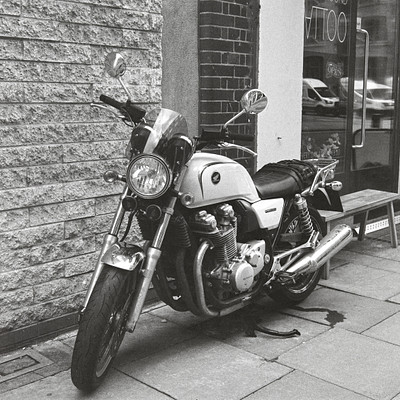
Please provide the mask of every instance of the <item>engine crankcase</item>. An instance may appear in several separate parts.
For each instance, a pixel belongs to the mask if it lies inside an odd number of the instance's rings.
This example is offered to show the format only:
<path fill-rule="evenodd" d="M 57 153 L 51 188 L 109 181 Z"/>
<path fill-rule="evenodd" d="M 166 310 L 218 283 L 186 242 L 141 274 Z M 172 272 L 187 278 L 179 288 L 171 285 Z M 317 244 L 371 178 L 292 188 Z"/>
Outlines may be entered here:
<path fill-rule="evenodd" d="M 255 240 L 242 244 L 238 244 L 238 253 L 228 265 L 222 264 L 212 271 L 211 277 L 218 280 L 224 286 L 229 286 L 236 292 L 244 292 L 250 289 L 253 285 L 255 281 L 255 277 L 260 273 L 264 266 L 265 248 L 265 242 L 261 240 Z"/>

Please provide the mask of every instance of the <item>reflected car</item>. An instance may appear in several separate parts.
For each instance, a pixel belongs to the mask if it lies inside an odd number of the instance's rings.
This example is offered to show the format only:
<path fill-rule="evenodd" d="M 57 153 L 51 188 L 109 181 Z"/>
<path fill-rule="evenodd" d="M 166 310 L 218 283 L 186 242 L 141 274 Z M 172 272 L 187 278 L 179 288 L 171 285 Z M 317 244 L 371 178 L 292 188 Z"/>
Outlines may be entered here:
<path fill-rule="evenodd" d="M 393 92 L 391 87 L 383 84 L 378 83 L 372 80 L 367 80 L 367 87 L 366 108 L 368 112 L 381 112 L 381 113 L 393 111 L 394 109 L 394 105 Z M 354 85 L 354 110 L 361 110 L 362 106 L 363 90 L 364 85 L 362 80 L 355 80 Z M 340 82 L 344 93 L 347 93 L 348 83 L 348 78 L 342 78 Z"/>
<path fill-rule="evenodd" d="M 303 112 L 310 111 L 315 112 L 320 115 L 331 113 L 330 114 L 338 114 L 339 98 L 333 92 L 325 83 L 318 79 L 312 78 L 303 78 L 303 87 L 302 102 Z"/>

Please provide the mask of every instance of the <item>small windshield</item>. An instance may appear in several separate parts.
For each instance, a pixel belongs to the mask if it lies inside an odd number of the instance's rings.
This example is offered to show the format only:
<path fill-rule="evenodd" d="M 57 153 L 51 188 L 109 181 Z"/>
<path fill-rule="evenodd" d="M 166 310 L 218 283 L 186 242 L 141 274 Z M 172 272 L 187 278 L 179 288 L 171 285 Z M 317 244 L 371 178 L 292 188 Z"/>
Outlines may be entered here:
<path fill-rule="evenodd" d="M 186 119 L 180 114 L 171 110 L 163 108 L 157 108 L 147 113 L 145 117 L 145 121 L 141 123 L 133 130 L 131 144 L 135 153 L 162 153 L 162 149 L 166 146 L 168 140 L 177 134 L 181 135 L 188 136 L 188 129 Z"/>

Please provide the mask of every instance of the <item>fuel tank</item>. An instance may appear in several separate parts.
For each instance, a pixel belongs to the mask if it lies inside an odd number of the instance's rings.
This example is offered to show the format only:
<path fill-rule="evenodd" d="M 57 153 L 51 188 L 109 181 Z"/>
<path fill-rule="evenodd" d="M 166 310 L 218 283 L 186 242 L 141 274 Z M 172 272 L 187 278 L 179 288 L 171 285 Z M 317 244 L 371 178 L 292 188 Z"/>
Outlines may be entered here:
<path fill-rule="evenodd" d="M 223 202 L 235 199 L 245 200 L 252 204 L 260 200 L 257 191 L 249 174 L 243 166 L 227 157 L 208 153 L 195 153 L 189 163 L 180 191 L 184 193 L 191 193 L 194 197 L 194 202 L 187 208 L 196 208 Z"/>

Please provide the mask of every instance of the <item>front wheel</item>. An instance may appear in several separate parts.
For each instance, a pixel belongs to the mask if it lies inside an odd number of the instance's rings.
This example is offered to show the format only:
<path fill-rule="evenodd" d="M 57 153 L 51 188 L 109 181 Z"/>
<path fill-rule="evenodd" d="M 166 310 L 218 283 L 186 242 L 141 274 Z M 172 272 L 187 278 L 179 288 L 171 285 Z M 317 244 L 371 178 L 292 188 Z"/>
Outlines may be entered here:
<path fill-rule="evenodd" d="M 125 328 L 136 280 L 137 271 L 130 272 L 118 269 L 105 265 L 88 303 L 87 307 L 81 319 L 72 357 L 71 374 L 72 381 L 77 388 L 84 391 L 91 391 L 98 387 L 106 375 L 123 339 L 126 329 Z"/>
<path fill-rule="evenodd" d="M 322 267 L 316 271 L 308 274 L 304 274 L 297 279 L 294 283 L 287 284 L 283 284 L 276 282 L 273 285 L 271 291 L 267 294 L 278 302 L 287 305 L 299 303 L 307 298 L 315 288 L 321 278 L 322 272 Z M 293 208 L 288 217 L 284 222 L 282 228 L 282 233 L 295 233 L 300 231 L 299 221 L 297 212 Z M 322 220 L 317 210 L 310 207 L 309 208 L 310 215 L 314 230 L 320 232 L 320 238 L 326 234 Z M 286 243 L 286 250 L 291 247 L 293 248 L 301 243 Z"/>

